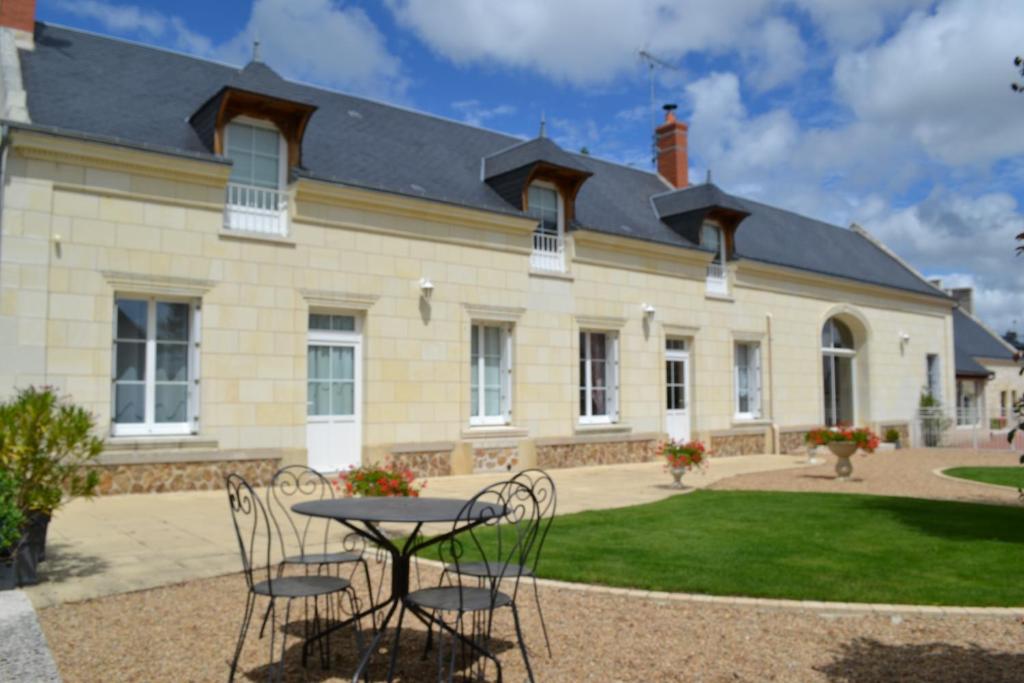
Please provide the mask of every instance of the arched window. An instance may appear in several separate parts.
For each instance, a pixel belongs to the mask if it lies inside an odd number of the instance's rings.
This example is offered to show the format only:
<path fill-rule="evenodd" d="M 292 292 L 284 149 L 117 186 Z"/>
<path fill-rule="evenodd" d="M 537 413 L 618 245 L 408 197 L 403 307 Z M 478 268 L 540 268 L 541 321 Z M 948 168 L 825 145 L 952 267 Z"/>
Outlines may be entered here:
<path fill-rule="evenodd" d="M 848 326 L 840 320 L 831 317 L 823 326 L 821 334 L 821 347 L 824 385 L 823 390 L 825 423 L 829 426 L 844 424 L 851 424 L 855 421 L 854 400 L 854 385 L 856 352 L 853 335 Z"/>

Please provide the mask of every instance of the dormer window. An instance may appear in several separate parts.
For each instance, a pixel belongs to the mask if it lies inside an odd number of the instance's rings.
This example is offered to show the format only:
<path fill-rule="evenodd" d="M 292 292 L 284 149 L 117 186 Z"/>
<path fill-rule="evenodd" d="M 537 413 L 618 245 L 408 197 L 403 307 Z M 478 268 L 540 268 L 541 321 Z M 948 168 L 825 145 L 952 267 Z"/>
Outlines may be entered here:
<path fill-rule="evenodd" d="M 709 222 L 704 222 L 701 226 L 700 238 L 701 246 L 708 250 L 712 251 L 714 255 L 712 261 L 708 266 L 707 275 L 707 292 L 715 294 L 728 294 L 728 288 L 727 271 L 725 266 L 726 260 L 726 240 L 721 227 Z"/>
<path fill-rule="evenodd" d="M 225 217 L 225 227 L 230 230 L 284 237 L 288 234 L 287 214 L 286 173 L 287 146 L 284 138 L 272 123 L 240 117 L 225 125 L 225 154 L 233 163 L 227 191 L 227 205 Z"/>
<path fill-rule="evenodd" d="M 531 267 L 536 270 L 560 272 L 565 271 L 564 244 L 564 205 L 560 194 L 555 185 L 535 180 L 529 187 L 527 195 L 527 213 L 538 221 L 533 237 L 533 249 L 531 257 Z"/>

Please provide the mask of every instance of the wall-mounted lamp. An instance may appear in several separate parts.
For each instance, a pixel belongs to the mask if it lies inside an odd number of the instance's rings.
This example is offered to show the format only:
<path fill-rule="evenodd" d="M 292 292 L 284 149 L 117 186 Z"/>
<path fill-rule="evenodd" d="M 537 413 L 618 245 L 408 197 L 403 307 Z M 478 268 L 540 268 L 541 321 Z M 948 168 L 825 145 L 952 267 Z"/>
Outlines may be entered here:
<path fill-rule="evenodd" d="M 909 343 L 911 338 L 909 334 L 901 331 L 899 334 L 900 343 L 904 344 Z"/>
<path fill-rule="evenodd" d="M 431 298 L 434 286 L 430 279 L 424 277 L 420 279 L 419 285 L 422 297 L 427 300 Z"/>
<path fill-rule="evenodd" d="M 655 314 L 656 310 L 654 306 L 648 303 L 642 303 L 642 310 L 644 314 L 647 318 L 653 318 Z"/>

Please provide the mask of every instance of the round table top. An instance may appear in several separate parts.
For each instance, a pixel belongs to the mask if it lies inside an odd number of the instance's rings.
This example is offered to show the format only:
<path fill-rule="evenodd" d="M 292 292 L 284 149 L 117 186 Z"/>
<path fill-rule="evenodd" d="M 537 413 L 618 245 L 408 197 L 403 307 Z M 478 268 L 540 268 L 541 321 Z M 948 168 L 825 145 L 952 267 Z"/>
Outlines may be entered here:
<path fill-rule="evenodd" d="M 342 520 L 399 523 L 434 523 L 473 519 L 488 519 L 498 516 L 502 511 L 487 503 L 477 503 L 468 515 L 463 511 L 469 501 L 456 499 L 413 497 L 369 497 L 365 498 L 341 498 L 298 503 L 291 508 L 298 514 Z"/>

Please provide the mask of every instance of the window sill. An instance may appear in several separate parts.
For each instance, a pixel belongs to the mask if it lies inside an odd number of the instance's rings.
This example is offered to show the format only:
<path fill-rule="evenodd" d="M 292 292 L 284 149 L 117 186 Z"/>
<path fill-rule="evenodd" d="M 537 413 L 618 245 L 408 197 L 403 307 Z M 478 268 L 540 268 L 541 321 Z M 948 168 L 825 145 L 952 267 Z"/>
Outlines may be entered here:
<path fill-rule="evenodd" d="M 772 424 L 772 420 L 764 417 L 747 417 L 734 415 L 731 421 L 731 425 L 739 427 L 746 426 L 767 426 Z"/>
<path fill-rule="evenodd" d="M 526 438 L 529 434 L 529 430 L 525 428 L 511 425 L 471 425 L 461 431 L 461 437 L 466 440 L 500 438 Z"/>
<path fill-rule="evenodd" d="M 721 301 L 730 303 L 735 301 L 734 297 L 728 293 L 719 293 L 707 291 L 706 290 L 705 295 L 706 299 Z"/>
<path fill-rule="evenodd" d="M 534 277 L 552 279 L 572 282 L 575 279 L 573 274 L 566 271 L 558 271 L 540 270 L 531 268 L 528 273 L 529 277 Z"/>
<path fill-rule="evenodd" d="M 175 434 L 160 436 L 109 436 L 104 445 L 104 452 L 132 452 L 177 449 L 215 449 L 219 447 L 218 440 L 194 436 Z"/>
<path fill-rule="evenodd" d="M 628 433 L 632 431 L 632 425 L 621 423 L 591 423 L 587 424 L 579 423 L 574 428 L 574 433 L 580 435 L 616 433 Z"/>
<path fill-rule="evenodd" d="M 222 228 L 219 232 L 219 238 L 224 239 L 258 242 L 294 248 L 298 245 L 295 240 L 291 238 L 277 235 L 226 229 Z"/>

